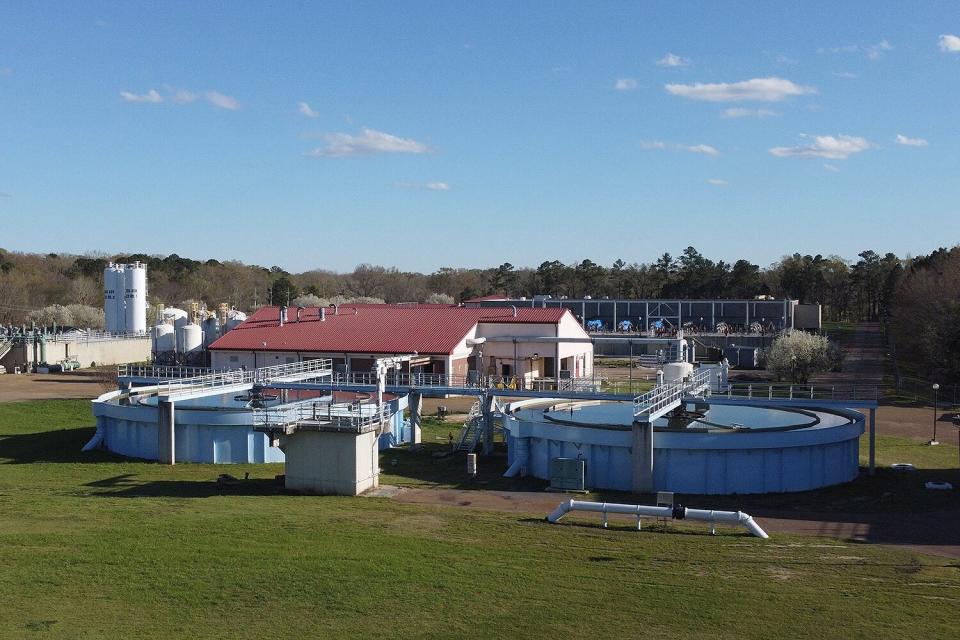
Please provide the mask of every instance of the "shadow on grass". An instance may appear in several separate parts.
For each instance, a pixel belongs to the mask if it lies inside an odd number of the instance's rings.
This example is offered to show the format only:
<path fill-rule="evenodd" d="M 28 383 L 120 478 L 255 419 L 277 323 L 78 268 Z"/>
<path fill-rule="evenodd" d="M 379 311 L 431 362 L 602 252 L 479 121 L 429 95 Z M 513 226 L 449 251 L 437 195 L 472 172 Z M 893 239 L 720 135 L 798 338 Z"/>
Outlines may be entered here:
<path fill-rule="evenodd" d="M 97 497 L 148 498 L 204 498 L 229 495 L 242 496 L 264 496 L 285 493 L 282 485 L 274 478 L 239 480 L 235 483 L 224 484 L 214 480 L 207 481 L 197 480 L 164 480 L 138 481 L 136 474 L 123 474 L 88 483 L 83 486 L 99 489 L 90 494 Z"/>
<path fill-rule="evenodd" d="M 416 450 L 405 448 L 391 449 L 380 453 L 381 483 L 416 488 L 430 488 L 464 490 L 533 491 L 542 491 L 548 486 L 549 482 L 536 478 L 504 478 L 503 474 L 508 465 L 505 451 L 501 447 L 490 455 L 478 455 L 476 477 L 470 477 L 467 473 L 467 455 L 465 451 L 450 452 L 448 445 L 425 443 Z"/>
<path fill-rule="evenodd" d="M 97 463 L 122 461 L 128 459 L 109 452 L 98 450 L 84 453 L 80 450 L 94 435 L 96 427 L 66 427 L 62 429 L 13 435 L 0 436 L 0 464 L 61 463 Z"/>

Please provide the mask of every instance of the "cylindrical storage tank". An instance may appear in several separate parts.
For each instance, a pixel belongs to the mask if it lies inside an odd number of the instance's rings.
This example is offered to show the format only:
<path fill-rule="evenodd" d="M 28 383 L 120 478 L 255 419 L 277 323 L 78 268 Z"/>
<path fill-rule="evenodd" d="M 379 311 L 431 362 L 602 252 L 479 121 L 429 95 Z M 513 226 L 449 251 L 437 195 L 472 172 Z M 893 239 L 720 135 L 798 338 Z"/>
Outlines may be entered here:
<path fill-rule="evenodd" d="M 172 324 L 163 323 L 154 326 L 154 351 L 158 353 L 174 351 L 175 347 L 175 330 Z"/>
<path fill-rule="evenodd" d="M 227 315 L 227 325 L 225 329 L 225 332 L 233 329 L 248 318 L 244 312 L 237 310 L 230 310 Z"/>
<path fill-rule="evenodd" d="M 204 320 L 202 324 L 203 336 L 203 345 L 205 349 L 213 342 L 219 338 L 220 334 L 220 326 L 219 319 L 215 316 L 211 316 Z"/>
<path fill-rule="evenodd" d="M 124 280 L 125 332 L 142 334 L 146 332 L 147 287 L 146 268 L 142 263 L 137 262 L 131 265 L 127 265 L 124 271 Z"/>
<path fill-rule="evenodd" d="M 125 318 L 123 312 L 123 299 L 124 277 L 122 266 L 111 263 L 104 271 L 104 301 L 105 329 L 109 332 L 120 332 L 124 331 Z"/>
<path fill-rule="evenodd" d="M 182 334 L 182 328 L 188 324 L 188 315 L 186 311 L 174 307 L 164 308 L 162 313 L 163 321 L 173 325 L 175 330 L 175 340 L 176 350 L 181 351 L 183 347 Z"/>
<path fill-rule="evenodd" d="M 200 326 L 193 323 L 183 326 L 181 330 L 182 339 L 181 337 L 182 350 L 185 354 L 201 350 L 203 345 L 203 332 Z"/>
<path fill-rule="evenodd" d="M 674 362 L 665 364 L 662 368 L 664 375 L 664 383 L 670 383 L 677 382 L 692 375 L 693 371 L 693 364 L 686 362 Z"/>

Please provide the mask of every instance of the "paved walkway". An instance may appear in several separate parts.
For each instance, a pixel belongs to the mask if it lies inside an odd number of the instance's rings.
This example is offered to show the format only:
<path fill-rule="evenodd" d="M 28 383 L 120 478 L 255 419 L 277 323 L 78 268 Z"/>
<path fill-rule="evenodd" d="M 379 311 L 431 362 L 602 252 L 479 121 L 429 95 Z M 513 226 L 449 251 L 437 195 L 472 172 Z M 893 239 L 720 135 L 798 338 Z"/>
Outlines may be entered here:
<path fill-rule="evenodd" d="M 836 383 L 881 384 L 883 380 L 884 364 L 886 353 L 880 324 L 876 322 L 863 322 L 858 324 L 853 335 L 837 341 L 844 354 L 843 370 L 839 372 L 831 372 L 820 374 L 814 377 L 813 381 L 819 383 Z"/>

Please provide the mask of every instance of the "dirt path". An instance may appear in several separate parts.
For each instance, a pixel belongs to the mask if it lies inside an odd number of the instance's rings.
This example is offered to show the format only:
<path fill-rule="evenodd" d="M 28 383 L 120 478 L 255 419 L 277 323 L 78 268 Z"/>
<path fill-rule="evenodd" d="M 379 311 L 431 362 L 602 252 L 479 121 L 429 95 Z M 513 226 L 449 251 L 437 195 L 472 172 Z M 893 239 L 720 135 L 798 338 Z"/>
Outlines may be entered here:
<path fill-rule="evenodd" d="M 69 372 L 60 374 L 23 374 L 19 375 L 9 374 L 0 375 L 0 402 L 17 402 L 43 399 L 94 398 L 105 392 L 99 380 L 88 372 Z"/>
<path fill-rule="evenodd" d="M 951 558 L 960 558 L 960 509 L 941 512 L 910 514 L 843 514 L 833 513 L 755 512 L 751 513 L 768 533 L 785 533 L 827 537 L 850 541 L 883 544 Z M 372 495 L 391 498 L 404 503 L 526 514 L 535 517 L 545 517 L 561 502 L 572 497 L 561 493 L 455 490 L 411 489 L 394 487 L 383 487 Z"/>

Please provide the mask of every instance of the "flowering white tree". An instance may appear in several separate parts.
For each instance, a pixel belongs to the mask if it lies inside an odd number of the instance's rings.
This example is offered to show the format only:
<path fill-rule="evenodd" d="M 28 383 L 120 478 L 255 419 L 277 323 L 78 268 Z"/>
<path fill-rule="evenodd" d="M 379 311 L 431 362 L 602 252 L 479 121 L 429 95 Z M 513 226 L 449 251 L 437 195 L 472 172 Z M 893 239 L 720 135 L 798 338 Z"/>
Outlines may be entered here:
<path fill-rule="evenodd" d="M 330 305 L 330 301 L 328 299 L 322 298 L 312 294 L 304 294 L 293 299 L 292 304 L 299 307 L 326 307 Z"/>
<path fill-rule="evenodd" d="M 433 293 L 427 297 L 426 302 L 428 304 L 454 304 L 454 299 L 452 296 L 442 293 Z"/>
<path fill-rule="evenodd" d="M 86 305 L 76 304 L 69 305 L 51 305 L 28 313 L 28 320 L 44 327 L 50 327 L 55 324 L 60 327 L 69 327 L 99 329 L 104 328 L 104 313 L 102 309 Z"/>
<path fill-rule="evenodd" d="M 839 365 L 839 355 L 826 337 L 811 334 L 800 331 L 792 331 L 777 338 L 766 352 L 766 369 L 773 371 L 779 380 L 787 379 L 796 384 L 806 384 L 812 374 L 829 370 Z"/>

